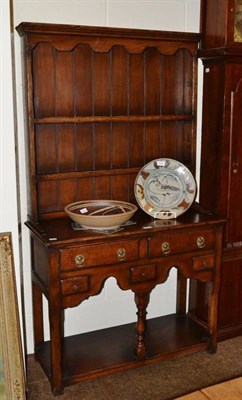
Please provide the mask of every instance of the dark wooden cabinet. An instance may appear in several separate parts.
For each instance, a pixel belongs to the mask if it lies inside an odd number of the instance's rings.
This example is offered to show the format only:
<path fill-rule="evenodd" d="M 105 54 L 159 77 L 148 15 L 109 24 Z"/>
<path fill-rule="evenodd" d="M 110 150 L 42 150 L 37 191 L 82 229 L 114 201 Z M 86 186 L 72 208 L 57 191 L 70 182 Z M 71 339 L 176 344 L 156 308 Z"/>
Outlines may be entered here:
<path fill-rule="evenodd" d="M 236 62 L 231 56 L 229 59 L 219 60 L 204 59 L 204 104 L 202 157 L 201 178 L 201 203 L 210 209 L 215 211 L 221 215 L 228 217 L 228 221 L 224 239 L 226 247 L 239 245 L 242 239 L 242 227 L 240 217 L 242 214 L 242 204 L 239 200 L 242 196 L 242 167 L 241 163 L 242 157 L 241 131 L 242 127 L 242 58 Z M 213 112 L 211 116 L 211 108 Z"/>
<path fill-rule="evenodd" d="M 221 337 L 227 337 L 242 333 L 242 226 L 241 222 L 242 208 L 242 142 L 241 138 L 242 132 L 242 39 L 238 32 L 242 27 L 242 5 L 240 1 L 203 1 L 202 6 L 203 46 L 199 54 L 204 64 L 204 85 L 202 131 L 201 174 L 200 204 L 228 219 L 224 236 L 224 244 L 221 287 L 219 305 L 219 333 Z M 193 282 L 190 309 L 203 321 L 207 320 L 203 309 L 202 304 L 206 305 L 206 289 Z"/>
<path fill-rule="evenodd" d="M 211 54 L 223 54 L 238 51 L 240 52 L 242 48 L 242 5 L 241 0 L 201 0 L 201 20 L 202 44 L 202 49 Z"/>
<path fill-rule="evenodd" d="M 217 338 L 217 313 L 221 258 L 223 220 L 195 205 L 177 220 L 154 220 L 140 209 L 134 216 L 134 224 L 112 234 L 104 235 L 99 232 L 73 230 L 71 220 L 64 214 L 64 205 L 75 201 L 93 199 L 111 199 L 135 202 L 134 183 L 137 174 L 144 164 L 155 158 L 166 157 L 179 159 L 195 174 L 197 50 L 199 35 L 181 33 L 58 25 L 23 23 L 17 29 L 23 38 L 27 96 L 29 157 L 29 218 L 27 222 L 31 235 L 33 300 L 35 354 L 50 380 L 54 394 L 61 394 L 65 386 L 86 379 L 139 366 L 175 355 L 206 349 L 216 352 Z M 69 337 L 64 336 L 64 311 L 99 293 L 108 277 L 115 277 L 121 290 L 132 290 L 137 308 L 137 323 Z M 172 267 L 177 267 L 177 313 L 163 317 L 146 319 L 150 294 L 156 285 L 165 282 Z M 186 282 L 188 278 L 208 283 L 210 291 L 207 309 L 208 329 L 201 326 L 186 311 Z M 44 340 L 42 295 L 47 298 L 49 310 L 50 341 Z"/>

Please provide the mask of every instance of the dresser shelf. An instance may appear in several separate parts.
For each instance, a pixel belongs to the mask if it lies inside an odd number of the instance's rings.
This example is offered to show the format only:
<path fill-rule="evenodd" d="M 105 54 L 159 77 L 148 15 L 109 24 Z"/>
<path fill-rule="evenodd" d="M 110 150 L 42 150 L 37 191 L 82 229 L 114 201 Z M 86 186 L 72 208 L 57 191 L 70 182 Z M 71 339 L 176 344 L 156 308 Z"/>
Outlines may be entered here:
<path fill-rule="evenodd" d="M 68 337 L 63 340 L 63 378 L 65 386 L 84 380 L 142 366 L 151 364 L 160 360 L 165 360 L 173 357 L 191 352 L 204 350 L 209 348 L 209 336 L 206 330 L 201 327 L 188 317 L 182 315 L 173 314 L 147 320 L 145 339 L 147 343 L 147 355 L 146 359 L 142 361 L 138 360 L 135 354 L 135 338 L 136 324 L 132 323 L 124 325 Z M 36 346 L 36 355 L 48 377 L 51 377 L 50 352 L 50 341 L 45 342 Z"/>
<path fill-rule="evenodd" d="M 32 123 L 39 124 L 51 124 L 74 123 L 84 123 L 107 122 L 141 122 L 164 121 L 187 121 L 192 120 L 195 118 L 193 115 L 183 114 L 175 114 L 171 115 L 130 115 L 124 116 L 126 115 L 120 116 L 116 115 L 108 116 L 83 116 L 85 117 L 80 116 L 72 117 L 50 117 L 34 118 Z"/>

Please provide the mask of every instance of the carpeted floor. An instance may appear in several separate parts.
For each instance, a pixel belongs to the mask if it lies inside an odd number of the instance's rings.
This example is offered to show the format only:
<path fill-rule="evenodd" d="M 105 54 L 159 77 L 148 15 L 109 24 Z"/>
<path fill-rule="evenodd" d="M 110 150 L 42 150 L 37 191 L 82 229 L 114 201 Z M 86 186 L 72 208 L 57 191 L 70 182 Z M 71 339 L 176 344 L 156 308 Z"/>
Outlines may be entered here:
<path fill-rule="evenodd" d="M 180 396 L 205 387 L 228 380 L 235 377 L 242 376 L 242 336 L 218 343 L 218 353 L 213 355 L 203 352 L 178 357 L 172 360 L 164 361 L 158 363 L 124 372 L 79 383 L 69 387 L 66 387 L 62 396 L 54 397 L 51 391 L 50 384 L 33 356 L 29 356 L 27 361 L 28 371 L 27 377 L 28 381 L 28 400 L 45 400 L 49 399 L 72 400 L 170 400 Z"/>

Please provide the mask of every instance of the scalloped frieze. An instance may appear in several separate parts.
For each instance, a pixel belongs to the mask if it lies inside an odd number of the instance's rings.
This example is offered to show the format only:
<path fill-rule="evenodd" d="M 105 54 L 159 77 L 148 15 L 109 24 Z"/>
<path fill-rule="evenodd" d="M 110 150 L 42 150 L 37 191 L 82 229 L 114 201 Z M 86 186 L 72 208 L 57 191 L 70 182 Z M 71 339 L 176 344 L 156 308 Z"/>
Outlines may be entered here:
<path fill-rule="evenodd" d="M 50 44 L 55 50 L 60 51 L 72 51 L 76 48 L 81 45 L 89 45 L 92 50 L 96 52 L 105 53 L 109 52 L 113 47 L 118 46 L 124 47 L 126 51 L 131 54 L 140 54 L 144 52 L 147 48 L 155 48 L 160 54 L 165 55 L 175 55 L 178 50 L 181 49 L 188 50 L 191 55 L 195 56 L 197 52 L 197 48 L 193 43 L 181 41 L 171 41 L 173 40 L 160 41 L 150 40 L 147 45 L 147 40 L 135 40 L 135 39 L 131 42 L 126 39 L 121 39 L 117 42 L 116 40 L 112 39 L 101 40 L 98 38 L 92 38 L 76 42 L 76 38 L 65 38 L 65 42 L 62 37 L 51 40 L 44 40 L 43 36 L 39 38 L 39 39 L 32 42 L 30 38 L 27 49 L 32 51 L 41 44 Z"/>

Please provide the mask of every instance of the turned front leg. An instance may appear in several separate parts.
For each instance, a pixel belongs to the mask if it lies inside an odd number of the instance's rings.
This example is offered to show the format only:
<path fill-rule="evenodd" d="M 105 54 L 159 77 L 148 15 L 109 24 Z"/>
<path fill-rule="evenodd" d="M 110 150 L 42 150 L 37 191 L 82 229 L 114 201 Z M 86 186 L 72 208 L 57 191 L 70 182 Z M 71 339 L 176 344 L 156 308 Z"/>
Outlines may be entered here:
<path fill-rule="evenodd" d="M 136 327 L 136 342 L 135 353 L 139 360 L 143 360 L 145 357 L 146 352 L 144 340 L 145 327 L 146 321 L 147 307 L 149 302 L 150 294 L 150 293 L 139 294 L 135 293 L 135 302 L 138 310 L 137 313 L 137 318 L 138 316 Z"/>

